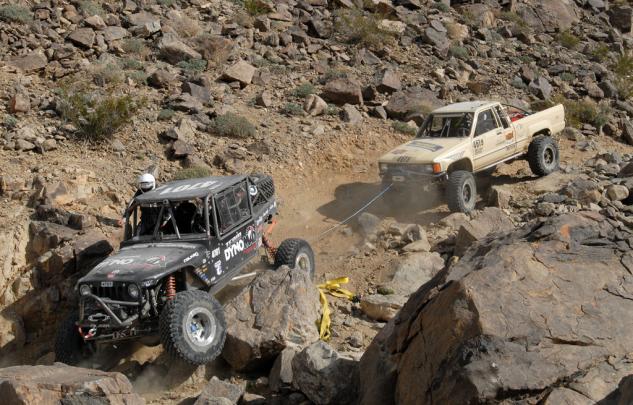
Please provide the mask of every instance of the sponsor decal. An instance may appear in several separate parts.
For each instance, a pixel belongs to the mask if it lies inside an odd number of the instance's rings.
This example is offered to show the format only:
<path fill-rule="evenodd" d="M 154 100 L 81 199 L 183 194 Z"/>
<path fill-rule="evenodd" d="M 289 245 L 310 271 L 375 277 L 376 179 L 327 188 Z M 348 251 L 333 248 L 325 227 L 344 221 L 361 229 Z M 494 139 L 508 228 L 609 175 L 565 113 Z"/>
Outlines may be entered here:
<path fill-rule="evenodd" d="M 464 156 L 462 155 L 466 152 L 462 151 L 461 152 L 450 155 L 445 158 L 448 160 L 455 160 L 459 159 Z"/>
<path fill-rule="evenodd" d="M 113 287 L 113 282 L 111 281 L 102 281 L 100 284 L 101 287 Z"/>
<path fill-rule="evenodd" d="M 220 255 L 221 251 L 220 247 L 218 247 L 214 249 L 211 254 L 211 257 L 214 259 L 218 256 Z"/>
<path fill-rule="evenodd" d="M 145 264 L 146 263 L 152 266 L 165 268 L 166 266 L 166 256 L 153 256 L 155 257 L 150 257 L 146 259 L 145 260 Z"/>
<path fill-rule="evenodd" d="M 216 261 L 214 264 L 215 272 L 216 270 L 216 275 L 219 276 L 222 272 L 222 262 L 220 261 Z M 214 276 L 211 280 L 215 279 L 215 277 Z"/>
<path fill-rule="evenodd" d="M 145 280 L 147 281 L 143 281 L 142 284 L 143 286 L 147 287 L 151 286 L 154 282 L 153 280 Z"/>
<path fill-rule="evenodd" d="M 225 243 L 228 245 L 230 245 L 236 242 L 241 239 L 242 239 L 242 234 L 243 233 L 239 232 L 227 242 Z"/>
<path fill-rule="evenodd" d="M 396 155 L 400 155 L 406 153 L 406 150 L 404 149 L 396 149 L 392 151 L 391 154 Z"/>
<path fill-rule="evenodd" d="M 397 162 L 402 163 L 406 163 L 410 161 L 411 159 L 411 157 L 409 156 L 399 156 L 396 160 Z"/>
<path fill-rule="evenodd" d="M 187 257 L 183 260 L 183 263 L 187 263 L 188 262 L 194 258 L 199 256 L 199 254 L 198 252 L 194 252 L 194 253 Z"/>
<path fill-rule="evenodd" d="M 473 143 L 474 155 L 478 155 L 482 153 L 483 152 L 484 144 L 484 139 L 482 138 L 478 138 L 473 140 Z"/>
<path fill-rule="evenodd" d="M 238 254 L 244 251 L 245 247 L 244 241 L 240 239 L 240 240 L 236 241 L 231 244 L 224 250 L 225 260 L 228 261 L 234 257 Z"/>
<path fill-rule="evenodd" d="M 178 186 L 173 186 L 169 187 L 165 186 L 164 188 L 159 187 L 156 191 L 160 191 L 158 195 L 172 194 L 181 192 L 207 188 L 210 188 L 214 186 L 219 183 L 216 181 L 204 181 L 206 182 L 201 182 L 190 184 L 186 184 Z"/>
<path fill-rule="evenodd" d="M 421 141 L 417 140 L 419 141 L 413 141 L 408 144 L 408 146 L 428 150 L 434 152 L 436 152 L 444 148 L 443 147 L 443 146 L 427 142 Z"/>

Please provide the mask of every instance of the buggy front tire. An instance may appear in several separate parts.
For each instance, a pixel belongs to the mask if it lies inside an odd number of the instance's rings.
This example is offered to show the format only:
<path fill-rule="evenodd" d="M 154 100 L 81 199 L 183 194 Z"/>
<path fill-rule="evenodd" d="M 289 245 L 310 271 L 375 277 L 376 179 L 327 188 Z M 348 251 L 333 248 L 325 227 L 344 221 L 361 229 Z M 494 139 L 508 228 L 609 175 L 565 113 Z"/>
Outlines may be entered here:
<path fill-rule="evenodd" d="M 446 191 L 447 204 L 451 212 L 457 212 L 468 213 L 474 209 L 476 201 L 477 195 L 476 183 L 473 174 L 467 171 L 458 170 L 449 174 Z"/>
<path fill-rule="evenodd" d="M 196 290 L 178 292 L 173 300 L 167 303 L 160 314 L 159 325 L 161 342 L 167 353 L 192 365 L 200 365 L 208 363 L 219 356 L 223 348 L 226 337 L 226 322 L 222 306 L 215 298 L 205 291 Z"/>
<path fill-rule="evenodd" d="M 315 264 L 314 253 L 307 241 L 300 239 L 286 239 L 279 246 L 276 253 L 274 267 L 278 268 L 285 265 L 291 268 L 307 272 L 311 280 L 314 280 L 315 270 Z"/>
<path fill-rule="evenodd" d="M 78 312 L 73 312 L 66 318 L 65 318 L 59 326 L 56 334 L 54 348 L 56 362 L 60 362 L 72 366 L 78 365 L 83 361 L 89 358 L 95 352 L 95 345 L 91 342 L 85 342 L 79 332 L 77 324 L 79 317 Z"/>
<path fill-rule="evenodd" d="M 530 168 L 533 173 L 538 176 L 545 176 L 559 169 L 559 151 L 558 146 L 555 140 L 549 136 L 538 136 L 532 140 L 528 148 L 528 152 L 527 157 Z"/>

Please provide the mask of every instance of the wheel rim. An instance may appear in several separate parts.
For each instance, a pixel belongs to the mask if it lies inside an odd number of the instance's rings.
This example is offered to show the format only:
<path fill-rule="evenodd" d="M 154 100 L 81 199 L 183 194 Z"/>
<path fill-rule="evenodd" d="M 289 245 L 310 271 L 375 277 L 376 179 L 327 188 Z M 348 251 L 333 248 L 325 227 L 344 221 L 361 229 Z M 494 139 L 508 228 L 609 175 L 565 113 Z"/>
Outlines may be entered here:
<path fill-rule="evenodd" d="M 464 185 L 462 191 L 462 197 L 465 204 L 467 205 L 470 203 L 472 196 L 472 190 L 469 184 L 467 183 L 465 184 Z"/>
<path fill-rule="evenodd" d="M 210 345 L 213 341 L 216 335 L 217 327 L 216 321 L 214 315 L 207 308 L 196 308 L 190 311 L 184 322 L 184 329 L 187 336 L 191 343 L 198 347 L 205 347 Z"/>
<path fill-rule="evenodd" d="M 549 167 L 553 165 L 555 161 L 555 154 L 554 150 L 550 147 L 548 147 L 544 149 L 543 156 L 543 160 L 545 164 L 545 165 Z"/>
<path fill-rule="evenodd" d="M 309 273 L 311 272 L 311 263 L 310 258 L 308 254 L 304 252 L 302 252 L 297 255 L 295 262 L 295 269 L 299 269 L 305 271 Z"/>

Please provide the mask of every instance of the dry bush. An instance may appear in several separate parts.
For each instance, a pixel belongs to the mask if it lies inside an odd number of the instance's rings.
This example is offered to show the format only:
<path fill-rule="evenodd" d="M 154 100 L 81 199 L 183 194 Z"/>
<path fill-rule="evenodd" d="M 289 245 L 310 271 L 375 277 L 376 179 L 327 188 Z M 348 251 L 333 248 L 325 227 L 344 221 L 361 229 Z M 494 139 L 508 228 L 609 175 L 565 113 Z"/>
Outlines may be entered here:
<path fill-rule="evenodd" d="M 256 128 L 247 118 L 233 113 L 229 112 L 225 114 L 217 116 L 214 120 L 211 126 L 212 131 L 221 136 L 240 138 L 246 138 L 254 136 L 256 133 Z"/>
<path fill-rule="evenodd" d="M 231 55 L 234 48 L 234 42 L 220 36 L 208 34 L 205 33 L 195 38 L 195 49 L 201 54 L 203 58 L 210 62 L 210 64 L 216 67 L 224 65 Z"/>
<path fill-rule="evenodd" d="M 345 39 L 348 43 L 357 43 L 369 47 L 380 47 L 394 42 L 395 34 L 386 31 L 380 27 L 380 23 L 385 16 L 376 13 L 364 15 L 363 10 L 353 9 L 351 10 L 338 10 L 335 28 Z"/>
<path fill-rule="evenodd" d="M 198 36 L 202 30 L 197 20 L 183 14 L 178 17 L 175 17 L 170 20 L 171 25 L 181 38 L 192 38 Z"/>

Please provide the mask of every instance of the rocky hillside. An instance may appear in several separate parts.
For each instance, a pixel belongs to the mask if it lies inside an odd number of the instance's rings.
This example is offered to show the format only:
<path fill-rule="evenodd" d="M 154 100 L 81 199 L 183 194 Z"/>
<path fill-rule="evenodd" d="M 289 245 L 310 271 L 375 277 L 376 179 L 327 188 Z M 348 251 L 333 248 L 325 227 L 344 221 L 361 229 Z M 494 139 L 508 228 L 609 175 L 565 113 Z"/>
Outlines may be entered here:
<path fill-rule="evenodd" d="M 190 398 L 205 401 L 267 401 L 345 403 L 363 397 L 366 401 L 444 403 L 449 401 L 579 403 L 630 396 L 630 379 L 619 382 L 627 373 L 626 307 L 632 208 L 633 74 L 633 10 L 627 1 L 585 0 L 280 0 L 0 1 L 0 366 L 51 364 L 55 327 L 77 300 L 73 283 L 118 246 L 122 231 L 116 223 L 140 172 L 152 170 L 160 183 L 178 177 L 263 171 L 274 176 L 282 206 L 280 234 L 307 237 L 318 252 L 318 281 L 349 275 L 360 302 L 331 297 L 332 338 L 326 345 L 311 328 L 318 308 L 316 290 L 304 302 L 296 295 L 297 279 L 286 285 L 288 302 L 276 302 L 292 322 L 273 311 L 252 312 L 242 301 L 251 287 L 223 299 L 236 321 L 223 360 L 195 370 L 172 365 L 159 349 L 124 348 L 89 365 L 124 373 L 149 402 L 170 403 Z M 413 134 L 431 108 L 455 101 L 489 98 L 534 111 L 560 102 L 566 106 L 568 128 L 559 136 L 563 171 L 539 180 L 531 177 L 524 162 L 515 162 L 478 181 L 481 209 L 471 215 L 451 214 L 435 195 L 387 196 L 352 223 L 320 240 L 317 236 L 380 192 L 375 159 Z M 123 395 L 130 403 L 141 401 L 121 376 L 88 372 L 86 379 L 112 386 L 111 404 Z M 66 380 L 68 369 L 33 370 L 34 382 L 65 380 L 69 391 L 82 391 L 83 382 Z M 0 379 L 17 392 L 29 368 L 0 370 Z M 391 365 L 388 381 L 374 372 L 381 360 Z M 283 282 L 264 272 L 259 282 L 271 286 Z M 263 317 L 283 333 L 256 327 Z M 439 328 L 438 318 L 462 326 Z M 261 302 L 268 302 L 271 293 L 259 290 Z M 294 323 L 306 326 L 303 334 L 293 330 Z M 507 262 L 520 253 L 526 262 Z M 89 395 L 108 398 L 95 388 Z M 599 378 L 600 388 L 587 386 Z"/>

